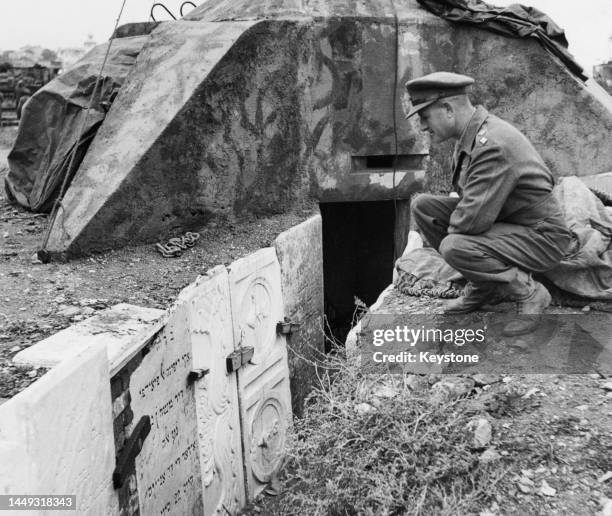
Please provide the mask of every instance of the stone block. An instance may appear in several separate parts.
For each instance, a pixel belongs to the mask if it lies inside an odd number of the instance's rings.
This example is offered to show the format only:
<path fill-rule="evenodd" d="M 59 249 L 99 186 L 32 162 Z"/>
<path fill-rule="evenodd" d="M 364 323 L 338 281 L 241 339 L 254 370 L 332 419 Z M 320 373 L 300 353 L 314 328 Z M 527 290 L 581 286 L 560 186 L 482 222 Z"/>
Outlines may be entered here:
<path fill-rule="evenodd" d="M 108 361 L 105 348 L 94 346 L 63 362 L 26 389 L 0 407 L 0 442 L 5 443 L 3 454 L 20 457 L 10 463 L 17 467 L 15 476 L 0 475 L 0 493 L 8 492 L 7 481 L 12 493 L 73 494 L 77 496 L 77 513 L 82 514 L 117 514 L 117 498 L 111 482 L 115 461 Z M 15 485 L 23 479 L 25 473 L 27 480 L 23 486 Z M 14 444 L 7 449 L 6 442 Z"/>
<path fill-rule="evenodd" d="M 33 492 L 30 486 L 30 480 L 28 476 L 28 461 L 23 459 L 27 456 L 22 442 L 14 441 L 0 440 L 0 495 L 10 495 L 31 493 Z"/>
<path fill-rule="evenodd" d="M 152 32 L 126 82 L 113 104 L 80 167 L 80 173 L 75 178 L 63 199 L 66 209 L 60 217 L 61 223 L 52 225 L 47 249 L 52 252 L 75 254 L 79 252 L 72 244 L 90 249 L 128 244 L 138 234 L 137 240 L 153 241 L 176 226 L 187 227 L 204 220 L 209 206 L 202 206 L 201 198 L 211 194 L 209 190 L 230 195 L 214 183 L 222 178 L 206 165 L 206 156 L 221 143 L 206 145 L 198 143 L 216 122 L 214 92 L 202 92 L 202 85 L 237 40 L 256 23 L 251 22 L 203 23 L 198 24 L 178 21 L 163 23 Z M 224 99 L 232 88 L 223 86 L 221 95 Z M 201 115 L 208 120 L 203 125 Z M 200 120 L 192 125 L 195 116 Z"/>
<path fill-rule="evenodd" d="M 114 306 L 88 319 L 71 326 L 17 353 L 13 359 L 15 363 L 43 367 L 53 367 L 65 360 L 76 355 L 85 348 L 91 346 L 104 347 L 107 351 L 112 376 L 142 347 L 143 343 L 152 338 L 164 324 L 165 311 L 122 303 Z"/>
<path fill-rule="evenodd" d="M 189 308 L 191 340 L 194 369 L 207 369 L 208 373 L 194 383 L 199 443 L 199 453 L 205 516 L 226 513 L 235 514 L 245 503 L 245 497 L 237 381 L 237 374 L 227 374 L 226 357 L 235 350 L 231 310 L 228 272 L 222 265 L 209 271 L 192 285 L 181 292 L 179 299 L 184 301 Z"/>
<path fill-rule="evenodd" d="M 301 415 L 305 398 L 312 388 L 315 379 L 314 368 L 307 361 L 320 359 L 324 349 L 323 315 L 324 309 L 322 235 L 322 220 L 319 214 L 278 235 L 274 243 L 281 271 L 281 284 L 284 306 L 284 315 L 290 320 L 300 323 L 299 329 L 287 338 L 293 414 Z"/>
<path fill-rule="evenodd" d="M 187 384 L 187 377 L 192 368 L 192 354 L 189 330 L 189 315 L 184 301 L 179 301 L 169 311 L 166 324 L 152 342 L 144 347 L 147 351 L 140 362 L 129 362 L 124 366 L 131 370 L 131 364 L 138 364 L 129 377 L 129 393 L 131 401 L 122 414 L 126 435 L 130 436 L 142 417 L 149 416 L 151 420 L 151 429 L 135 462 L 137 490 L 141 514 L 202 514 L 202 495 L 194 394 L 193 386 Z"/>
<path fill-rule="evenodd" d="M 591 81 L 583 82 L 575 76 L 557 59 L 546 51 L 535 38 L 510 38 L 464 24 L 449 23 L 422 10 L 422 20 L 409 16 L 400 19 L 399 35 L 400 84 L 426 73 L 445 70 L 461 72 L 473 76 L 476 82 L 470 95 L 474 103 L 484 105 L 489 111 L 513 124 L 527 136 L 555 176 L 587 175 L 609 172 L 612 159 L 612 147 L 607 143 L 612 126 L 612 102 L 597 92 Z M 437 164 L 428 172 L 427 185 L 432 190 L 450 188 L 449 160 L 452 153 L 452 144 L 431 146 L 430 156 Z M 437 175 L 440 182 L 433 185 L 431 175 Z M 402 92 L 402 102 L 407 105 L 406 93 Z"/>
<path fill-rule="evenodd" d="M 248 499 L 252 500 L 263 491 L 281 465 L 288 429 L 291 423 L 291 400 L 287 354 L 286 337 L 276 332 L 277 322 L 283 319 L 283 309 L 280 268 L 274 247 L 265 248 L 233 262 L 229 268 L 230 295 L 235 346 L 253 347 L 254 353 L 249 361 L 237 370 L 246 486 Z"/>

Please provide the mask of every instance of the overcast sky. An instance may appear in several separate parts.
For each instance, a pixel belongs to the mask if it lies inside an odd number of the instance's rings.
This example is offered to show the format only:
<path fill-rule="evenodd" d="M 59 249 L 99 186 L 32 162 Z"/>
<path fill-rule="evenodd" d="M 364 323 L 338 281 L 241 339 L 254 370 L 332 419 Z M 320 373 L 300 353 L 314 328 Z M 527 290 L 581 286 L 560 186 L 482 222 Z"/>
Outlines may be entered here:
<path fill-rule="evenodd" d="M 38 45 L 51 48 L 81 46 L 90 33 L 100 43 L 109 37 L 123 0 L 2 0 L 0 15 L 0 50 L 15 49 L 27 44 Z M 524 0 L 523 4 L 533 6 L 547 13 L 565 30 L 570 44 L 570 50 L 589 73 L 593 65 L 612 58 L 609 38 L 612 34 L 612 0 Z M 121 23 L 147 20 L 153 0 L 126 0 L 126 7 L 121 18 Z M 165 5 L 174 12 L 177 16 L 182 0 L 164 0 Z M 507 5 L 517 2 L 510 0 L 488 0 L 497 5 Z M 164 19 L 163 10 L 157 8 L 158 19 Z M 185 13 L 191 7 L 186 5 Z M 196 5 L 203 2 L 195 0 Z"/>

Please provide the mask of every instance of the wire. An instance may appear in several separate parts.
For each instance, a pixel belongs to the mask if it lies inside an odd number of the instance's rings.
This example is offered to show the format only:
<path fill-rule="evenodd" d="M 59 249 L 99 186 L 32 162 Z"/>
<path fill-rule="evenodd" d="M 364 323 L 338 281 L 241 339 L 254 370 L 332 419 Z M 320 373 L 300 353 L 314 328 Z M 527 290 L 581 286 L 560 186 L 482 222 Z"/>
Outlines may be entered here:
<path fill-rule="evenodd" d="M 181 4 L 179 12 L 180 12 L 180 16 L 182 17 L 186 16 L 183 13 L 183 9 L 185 5 L 189 4 L 193 6 L 193 8 L 197 8 L 196 4 L 188 0 L 186 1 L 185 1 Z"/>
<path fill-rule="evenodd" d="M 158 2 L 159 3 L 154 3 L 152 7 L 151 6 L 150 17 L 154 23 L 158 23 L 156 19 L 153 14 L 155 7 L 159 6 L 163 8 L 173 20 L 176 20 L 176 18 L 172 12 L 162 3 Z M 182 7 L 181 5 L 181 9 L 182 11 Z"/>
<path fill-rule="evenodd" d="M 391 4 L 393 11 L 395 27 L 394 71 L 393 98 L 393 103 L 392 107 L 393 113 L 394 145 L 393 173 L 392 180 L 392 191 L 395 219 L 395 225 L 397 228 L 398 220 L 396 180 L 398 154 L 398 139 L 397 116 L 397 93 L 399 78 L 398 62 L 399 58 L 399 22 L 394 2 L 394 0 L 391 0 Z M 393 251 L 394 255 L 394 262 L 398 258 L 396 246 L 394 241 Z"/>
<path fill-rule="evenodd" d="M 119 14 L 116 20 L 115 25 L 108 44 L 105 55 L 97 76 L 93 91 L 82 122 L 74 145 L 72 149 L 66 175 L 65 175 L 61 186 L 60 191 L 51 211 L 41 250 L 44 254 L 48 254 L 46 248 L 52 227 L 55 221 L 60 205 L 63 211 L 64 209 L 62 202 L 68 180 L 75 161 L 77 150 L 85 129 L 98 87 L 101 81 L 102 73 L 107 61 L 115 34 L 127 0 L 123 0 Z"/>

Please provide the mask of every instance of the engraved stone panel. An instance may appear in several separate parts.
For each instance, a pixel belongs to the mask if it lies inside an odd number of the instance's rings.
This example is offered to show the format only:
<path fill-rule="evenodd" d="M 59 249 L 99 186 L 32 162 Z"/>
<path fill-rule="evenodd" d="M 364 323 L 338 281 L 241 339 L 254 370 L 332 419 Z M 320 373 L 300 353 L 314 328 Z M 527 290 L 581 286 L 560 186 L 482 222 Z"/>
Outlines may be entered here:
<path fill-rule="evenodd" d="M 192 368 L 192 356 L 189 329 L 189 312 L 185 301 L 179 301 L 170 311 L 167 324 L 149 345 L 148 351 L 130 377 L 129 388 L 133 418 L 128 430 L 128 436 L 142 416 L 148 415 L 151 419 L 151 430 L 136 460 L 136 475 L 141 516 L 174 515 L 181 516 L 202 514 L 202 497 L 194 390 L 187 382 L 188 375 Z"/>
<path fill-rule="evenodd" d="M 204 495 L 204 515 L 234 514 L 245 504 L 245 491 L 236 375 L 227 373 L 225 359 L 234 349 L 228 272 L 222 265 L 211 270 L 183 292 L 180 298 L 187 303 L 190 321 L 194 369 L 209 369 L 208 374 L 195 382 L 195 395 L 199 444 L 199 453 L 202 476 L 202 488 Z"/>
<path fill-rule="evenodd" d="M 230 268 L 230 286 L 235 346 L 253 346 L 255 351 L 251 362 L 238 370 L 238 392 L 240 399 L 240 414 L 242 425 L 247 491 L 250 500 L 261 492 L 277 470 L 282 459 L 287 430 L 291 419 L 291 404 L 288 373 L 286 338 L 275 333 L 276 323 L 283 319 L 283 306 L 281 289 L 280 268 L 274 248 L 265 248 L 233 263 Z"/>
<path fill-rule="evenodd" d="M 302 223 L 280 234 L 274 244 L 281 269 L 282 293 L 284 305 L 284 314 L 292 321 L 300 324 L 299 329 L 287 337 L 292 403 L 294 415 L 301 416 L 304 400 L 312 388 L 316 376 L 312 362 L 319 360 L 324 352 L 323 316 L 324 308 L 322 229 L 321 215 L 316 215 Z"/>

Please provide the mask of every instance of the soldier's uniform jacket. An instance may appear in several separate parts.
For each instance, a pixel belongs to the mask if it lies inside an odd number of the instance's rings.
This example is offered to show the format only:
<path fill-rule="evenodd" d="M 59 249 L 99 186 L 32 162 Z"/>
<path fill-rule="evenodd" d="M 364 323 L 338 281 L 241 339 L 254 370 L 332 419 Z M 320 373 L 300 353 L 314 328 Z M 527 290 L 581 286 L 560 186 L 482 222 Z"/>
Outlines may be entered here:
<path fill-rule="evenodd" d="M 550 228 L 557 228 L 566 237 L 568 233 L 559 204 L 551 193 L 554 185 L 554 178 L 540 156 L 524 135 L 512 125 L 489 113 L 482 106 L 478 106 L 455 148 L 453 159 L 453 182 L 460 199 L 450 218 L 449 233 L 478 234 L 485 232 L 496 222 L 502 222 L 536 227 L 544 222 Z"/>

